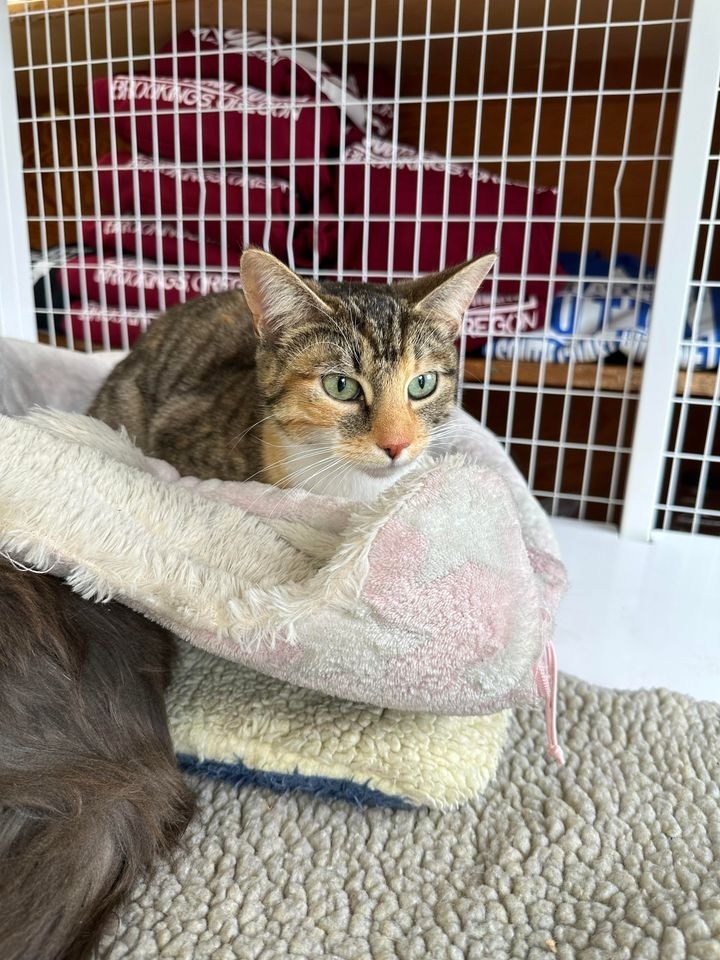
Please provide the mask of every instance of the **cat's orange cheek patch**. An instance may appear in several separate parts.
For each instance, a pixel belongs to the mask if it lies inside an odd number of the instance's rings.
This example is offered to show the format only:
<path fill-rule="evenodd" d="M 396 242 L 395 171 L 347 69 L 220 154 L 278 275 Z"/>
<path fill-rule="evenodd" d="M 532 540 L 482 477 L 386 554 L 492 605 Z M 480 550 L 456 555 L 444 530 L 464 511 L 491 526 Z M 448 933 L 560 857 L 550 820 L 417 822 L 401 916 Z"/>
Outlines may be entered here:
<path fill-rule="evenodd" d="M 378 450 L 377 445 L 373 442 L 368 440 L 367 436 L 350 439 L 344 439 L 341 445 L 342 453 L 348 460 L 355 461 L 359 463 L 366 463 L 369 459 L 374 460 L 378 460 L 377 454 Z"/>
<path fill-rule="evenodd" d="M 410 445 L 407 449 L 408 455 L 413 458 L 419 455 L 427 446 L 429 438 L 427 432 L 422 425 L 419 425 L 412 440 Z"/>
<path fill-rule="evenodd" d="M 284 463 L 285 451 L 284 436 L 271 421 L 267 421 L 261 428 L 261 436 L 264 444 L 263 451 L 263 470 L 257 479 L 278 486 L 283 486 L 287 475 L 287 469 Z"/>
<path fill-rule="evenodd" d="M 319 426 L 327 428 L 336 428 L 341 418 L 341 414 L 337 404 L 316 393 L 309 393 L 303 398 L 299 398 L 298 406 L 305 412 L 307 417 Z"/>
<path fill-rule="evenodd" d="M 296 424 L 299 430 L 302 426 L 306 430 L 314 428 L 336 428 L 340 417 L 335 404 L 327 401 L 301 382 L 286 390 L 284 401 L 276 409 L 276 414 L 285 422 Z"/>

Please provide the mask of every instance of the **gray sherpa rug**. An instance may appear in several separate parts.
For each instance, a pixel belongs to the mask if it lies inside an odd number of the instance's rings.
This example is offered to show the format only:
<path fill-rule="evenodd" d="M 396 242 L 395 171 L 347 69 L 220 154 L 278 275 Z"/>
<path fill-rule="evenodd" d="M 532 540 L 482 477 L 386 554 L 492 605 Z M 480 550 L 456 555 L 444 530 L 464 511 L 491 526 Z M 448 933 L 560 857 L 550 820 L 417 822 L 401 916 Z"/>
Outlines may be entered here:
<path fill-rule="evenodd" d="M 196 781 L 201 805 L 175 866 L 161 865 L 153 879 L 139 888 L 98 951 L 102 960 L 165 958 L 176 960 L 280 960 L 287 957 L 350 960 L 553 960 L 682 960 L 720 960 L 720 707 L 663 691 L 628 693 L 605 690 L 562 676 L 558 711 L 569 762 L 560 771 L 544 756 L 544 718 L 536 710 L 518 709 L 510 725 L 510 741 L 496 778 L 484 796 L 453 811 L 363 809 L 302 794 L 281 795 L 204 780 Z"/>

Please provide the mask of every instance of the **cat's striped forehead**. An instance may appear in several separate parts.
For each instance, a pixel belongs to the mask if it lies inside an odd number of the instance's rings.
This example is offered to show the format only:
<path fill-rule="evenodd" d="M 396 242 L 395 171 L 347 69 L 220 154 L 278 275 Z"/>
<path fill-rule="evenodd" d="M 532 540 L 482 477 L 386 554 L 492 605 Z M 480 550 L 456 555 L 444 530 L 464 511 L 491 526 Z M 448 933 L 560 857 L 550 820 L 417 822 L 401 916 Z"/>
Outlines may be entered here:
<path fill-rule="evenodd" d="M 391 288 L 370 285 L 328 284 L 322 289 L 332 309 L 331 317 L 318 314 L 303 325 L 310 339 L 322 329 L 322 336 L 342 354 L 344 361 L 358 373 L 371 367 L 379 373 L 388 373 L 400 364 L 444 359 L 452 348 L 452 338 L 445 324 L 435 323 L 405 300 L 392 294 Z"/>
<path fill-rule="evenodd" d="M 251 248 L 241 257 L 241 278 L 243 290 L 259 340 L 259 350 L 281 346 L 289 340 L 297 343 L 305 334 L 316 338 L 320 330 L 330 341 L 340 339 L 355 363 L 361 362 L 363 351 L 382 365 L 397 363 L 400 357 L 421 356 L 437 350 L 447 350 L 456 336 L 464 314 L 495 259 L 493 254 L 449 268 L 445 271 L 389 286 L 371 283 L 355 284 L 306 280 L 296 275 L 271 255 Z"/>

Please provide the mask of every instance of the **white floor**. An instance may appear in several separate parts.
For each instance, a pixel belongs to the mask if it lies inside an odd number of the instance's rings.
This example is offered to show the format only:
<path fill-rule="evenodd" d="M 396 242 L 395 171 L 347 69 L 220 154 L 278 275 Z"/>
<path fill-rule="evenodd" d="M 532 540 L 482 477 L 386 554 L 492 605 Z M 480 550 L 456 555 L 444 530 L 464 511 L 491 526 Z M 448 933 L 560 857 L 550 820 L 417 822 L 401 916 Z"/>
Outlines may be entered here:
<path fill-rule="evenodd" d="M 650 544 L 622 540 L 613 528 L 557 518 L 552 524 L 558 537 L 571 584 L 559 613 L 556 634 L 559 669 L 595 683 L 623 689 L 663 687 L 692 695 L 699 699 L 720 701 L 720 537 L 695 537 L 673 533 L 659 533 Z"/>

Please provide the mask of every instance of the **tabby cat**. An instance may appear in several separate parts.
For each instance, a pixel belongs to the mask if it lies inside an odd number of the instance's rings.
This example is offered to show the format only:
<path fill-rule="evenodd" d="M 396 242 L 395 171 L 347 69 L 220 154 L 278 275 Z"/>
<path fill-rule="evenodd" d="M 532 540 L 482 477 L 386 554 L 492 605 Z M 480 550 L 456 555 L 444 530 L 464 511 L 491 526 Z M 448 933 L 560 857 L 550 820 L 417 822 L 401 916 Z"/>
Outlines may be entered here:
<path fill-rule="evenodd" d="M 250 249 L 240 261 L 244 294 L 230 291 L 176 307 L 157 320 L 110 376 L 88 412 L 114 426 L 124 425 L 145 453 L 168 460 L 186 475 L 258 480 L 362 499 L 372 498 L 417 462 L 454 404 L 457 362 L 454 341 L 464 312 L 495 259 L 493 254 L 421 280 L 389 286 L 303 281 L 270 255 Z M 57 579 L 22 572 L 0 560 L 0 959 L 5 960 L 77 960 L 91 952 L 113 908 L 155 858 L 176 845 L 192 812 L 193 799 L 175 767 L 162 694 L 169 672 L 174 640 L 164 630 L 120 605 L 85 602 Z"/>
<path fill-rule="evenodd" d="M 300 278 L 270 254 L 248 249 L 241 258 L 242 292 L 232 291 L 201 298 L 173 308 L 156 321 L 109 377 L 88 412 L 115 427 L 124 425 L 144 453 L 169 461 L 183 474 L 237 480 L 252 478 L 282 486 L 302 486 L 317 493 L 369 500 L 404 473 L 428 447 L 434 429 L 446 420 L 455 401 L 457 358 L 454 342 L 464 313 L 496 258 L 491 254 L 419 280 L 388 286 L 374 284 L 316 283 Z"/>

